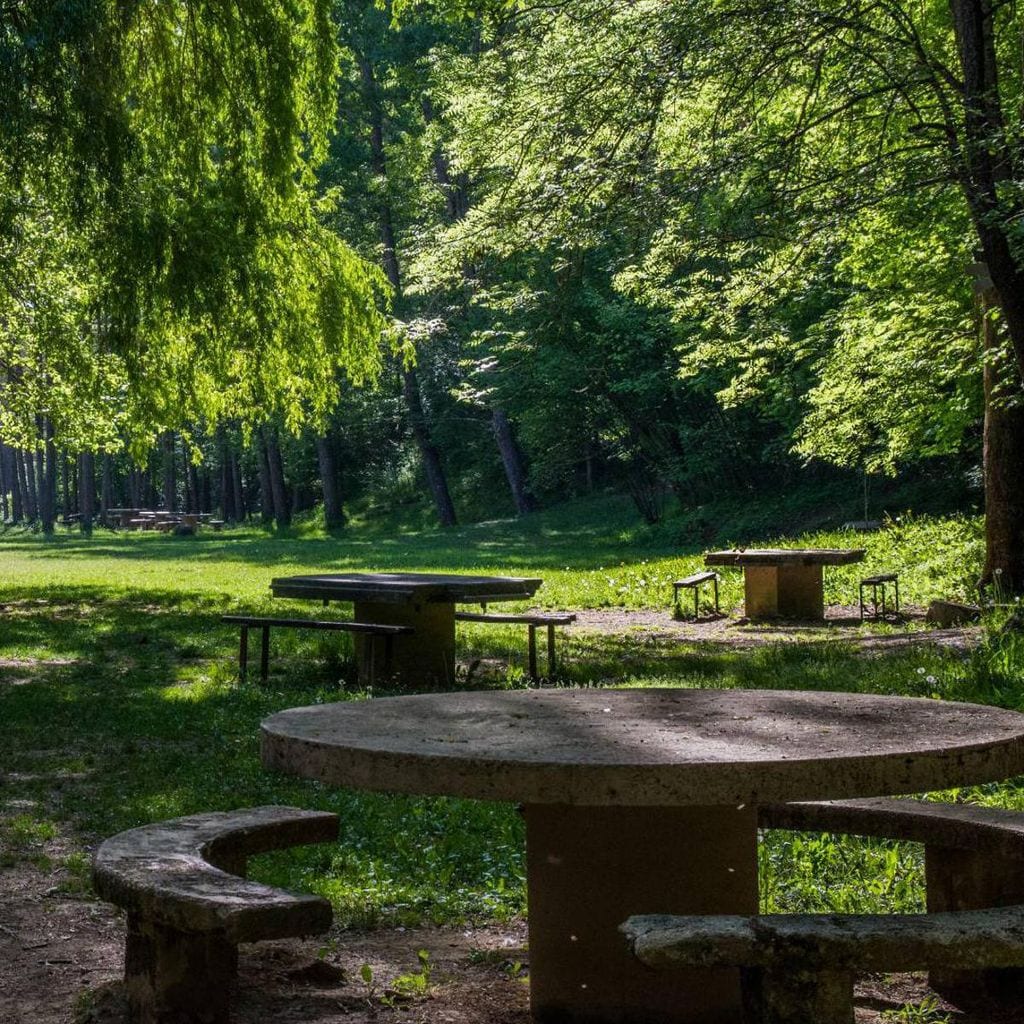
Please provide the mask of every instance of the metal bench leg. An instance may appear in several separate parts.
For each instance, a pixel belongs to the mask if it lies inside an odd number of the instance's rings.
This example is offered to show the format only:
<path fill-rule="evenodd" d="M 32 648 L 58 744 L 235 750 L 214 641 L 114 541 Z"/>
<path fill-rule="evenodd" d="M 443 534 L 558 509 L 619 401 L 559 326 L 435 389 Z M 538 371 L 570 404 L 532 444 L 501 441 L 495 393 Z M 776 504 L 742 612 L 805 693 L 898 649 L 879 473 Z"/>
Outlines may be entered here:
<path fill-rule="evenodd" d="M 264 683 L 268 680 L 269 672 L 269 646 L 270 626 L 262 626 L 261 649 L 261 660 L 260 671 L 261 679 Z"/>
<path fill-rule="evenodd" d="M 555 670 L 555 628 L 553 624 L 549 623 L 547 627 L 548 670 L 548 674 L 549 680 L 553 678 Z"/>
<path fill-rule="evenodd" d="M 239 653 L 239 667 L 240 681 L 244 683 L 247 678 L 248 648 L 248 626 L 242 626 L 241 629 Z"/>
<path fill-rule="evenodd" d="M 895 600 L 895 616 L 898 617 L 900 613 L 899 608 L 899 589 L 898 578 L 893 581 L 894 586 Z"/>
<path fill-rule="evenodd" d="M 392 670 L 393 648 L 394 638 L 390 635 L 384 636 L 384 659 L 383 672 L 386 679 L 390 678 Z"/>
<path fill-rule="evenodd" d="M 864 583 L 859 583 L 859 598 L 860 620 L 863 623 L 865 616 L 864 593 Z"/>
<path fill-rule="evenodd" d="M 716 616 L 720 614 L 719 595 L 719 588 L 718 579 L 716 575 L 713 579 L 714 603 Z"/>
<path fill-rule="evenodd" d="M 376 676 L 376 652 L 378 639 L 376 635 L 371 634 L 366 638 L 366 642 L 367 682 L 370 687 L 375 686 Z"/>
<path fill-rule="evenodd" d="M 536 637 L 536 627 L 531 622 L 528 626 L 528 671 L 529 677 L 533 680 L 538 679 L 537 664 Z"/>
<path fill-rule="evenodd" d="M 694 614 L 695 622 L 699 617 L 699 585 L 693 586 L 694 602 Z"/>

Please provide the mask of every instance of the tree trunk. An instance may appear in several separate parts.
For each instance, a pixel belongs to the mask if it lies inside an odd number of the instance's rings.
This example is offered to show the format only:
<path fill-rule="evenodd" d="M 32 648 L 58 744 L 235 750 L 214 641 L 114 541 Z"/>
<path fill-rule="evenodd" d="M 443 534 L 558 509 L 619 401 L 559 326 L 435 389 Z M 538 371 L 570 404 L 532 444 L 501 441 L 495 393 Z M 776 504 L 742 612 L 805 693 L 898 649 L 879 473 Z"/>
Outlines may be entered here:
<path fill-rule="evenodd" d="M 961 164 L 960 183 L 966 197 L 1016 358 L 1018 391 L 1024 381 L 1024 274 L 1013 253 L 1006 227 L 1009 216 L 1018 219 L 1024 212 L 1024 204 L 1002 195 L 1015 177 L 1012 155 L 1006 143 L 1007 134 L 1000 98 L 991 0 L 949 0 L 962 75 L 964 114 L 963 137 L 953 154 Z"/>
<path fill-rule="evenodd" d="M 333 441 L 329 433 L 317 436 L 316 441 L 319 469 L 322 484 L 324 504 L 324 518 L 325 528 L 329 530 L 344 526 L 345 519 L 338 477 L 337 461 Z"/>
<path fill-rule="evenodd" d="M 11 504 L 12 518 L 15 523 L 19 524 L 27 519 L 24 497 L 24 487 L 22 482 L 19 478 L 19 452 L 11 447 L 8 452 L 12 491 L 11 496 Z"/>
<path fill-rule="evenodd" d="M 492 412 L 492 423 L 497 443 L 518 515 L 523 515 L 535 511 L 536 503 L 528 488 L 522 454 L 514 434 L 511 423 L 503 410 L 495 408 Z"/>
<path fill-rule="evenodd" d="M 491 411 L 495 437 L 515 507 L 518 515 L 526 514 L 536 509 L 536 500 L 528 490 L 523 454 L 510 421 L 502 408 L 494 407 Z M 444 195 L 448 220 L 453 223 L 462 219 L 468 212 L 469 206 L 466 175 L 462 173 L 453 181 L 448 160 L 443 150 L 439 146 L 433 153 L 434 176 Z M 425 120 L 429 123 L 433 120 L 434 114 L 429 96 L 421 100 Z M 463 267 L 462 274 L 467 283 L 474 277 L 473 268 L 467 265 Z"/>
<path fill-rule="evenodd" d="M 264 434 L 274 506 L 275 521 L 278 528 L 283 528 L 289 526 L 291 522 L 291 512 L 286 487 L 282 457 L 275 430 L 271 427 L 265 427 Z"/>
<path fill-rule="evenodd" d="M 25 478 L 25 459 L 20 449 L 14 449 L 14 486 L 15 490 L 13 502 L 14 508 L 14 517 L 17 522 L 28 522 L 32 517 L 29 504 L 29 486 Z"/>
<path fill-rule="evenodd" d="M 36 474 L 36 452 L 26 452 L 23 457 L 23 463 L 25 467 L 25 474 L 26 492 L 29 498 L 29 515 L 33 522 L 39 519 L 39 478 Z"/>
<path fill-rule="evenodd" d="M 247 510 L 239 457 L 232 447 L 229 457 L 231 482 L 236 516 L 237 521 L 244 522 L 247 517 Z"/>
<path fill-rule="evenodd" d="M 190 458 L 186 465 L 186 471 L 185 476 L 189 494 L 189 512 L 196 514 L 202 512 L 201 503 L 200 480 L 196 465 Z"/>
<path fill-rule="evenodd" d="M 163 500 L 164 506 L 168 512 L 175 512 L 177 508 L 177 490 L 176 467 L 175 436 L 173 431 L 167 431 L 163 436 Z"/>
<path fill-rule="evenodd" d="M 275 517 L 273 492 L 271 482 L 271 477 L 265 437 L 261 431 L 258 439 L 259 457 L 259 478 L 261 519 L 264 524 L 269 524 L 273 522 Z"/>
<path fill-rule="evenodd" d="M 986 558 L 980 586 L 991 586 L 997 599 L 1024 591 L 1024 405 L 1020 402 L 1015 363 L 1000 345 L 998 326 L 990 314 L 996 295 L 991 289 L 981 295 L 981 320 L 985 355 L 984 374 L 985 413 L 984 436 L 984 465 L 986 525 Z M 1018 399 L 1008 405 L 1007 399 Z"/>
<path fill-rule="evenodd" d="M 71 514 L 78 511 L 74 483 L 71 478 L 71 466 L 67 451 L 61 451 L 59 457 L 61 472 L 61 505 L 65 519 Z"/>
<path fill-rule="evenodd" d="M 10 511 L 8 497 L 8 490 L 9 486 L 8 479 L 8 466 L 7 449 L 6 445 L 0 443 L 0 516 L 4 523 L 8 521 Z"/>
<path fill-rule="evenodd" d="M 370 120 L 371 166 L 380 183 L 378 211 L 379 229 L 383 249 L 382 260 L 387 278 L 393 289 L 396 309 L 400 304 L 402 297 L 401 273 L 398 261 L 392 209 L 387 192 L 387 167 L 383 136 L 383 119 L 373 67 L 363 55 L 357 54 L 364 94 Z M 455 525 L 456 517 L 439 452 L 432 439 L 420 391 L 418 379 L 412 367 L 402 366 L 403 395 L 408 410 L 412 431 L 420 453 L 440 524 L 446 527 Z"/>
<path fill-rule="evenodd" d="M 81 531 L 87 535 L 91 535 L 93 524 L 95 497 L 95 460 L 92 452 L 82 452 L 79 457 L 79 510 L 81 514 L 80 525 Z"/>
<path fill-rule="evenodd" d="M 43 534 L 49 536 L 54 532 L 56 512 L 57 455 L 54 443 L 52 426 L 49 421 L 43 419 L 41 432 L 45 442 L 38 452 L 39 480 L 39 513 Z"/>
<path fill-rule="evenodd" d="M 226 522 L 234 522 L 236 518 L 236 511 L 234 501 L 234 490 L 230 464 L 230 454 L 226 442 L 222 441 L 221 450 L 220 475 L 220 497 L 221 517 Z"/>
<path fill-rule="evenodd" d="M 112 504 L 113 496 L 112 461 L 110 454 L 105 452 L 101 455 L 100 519 L 100 523 L 105 527 L 109 525 L 109 510 Z"/>

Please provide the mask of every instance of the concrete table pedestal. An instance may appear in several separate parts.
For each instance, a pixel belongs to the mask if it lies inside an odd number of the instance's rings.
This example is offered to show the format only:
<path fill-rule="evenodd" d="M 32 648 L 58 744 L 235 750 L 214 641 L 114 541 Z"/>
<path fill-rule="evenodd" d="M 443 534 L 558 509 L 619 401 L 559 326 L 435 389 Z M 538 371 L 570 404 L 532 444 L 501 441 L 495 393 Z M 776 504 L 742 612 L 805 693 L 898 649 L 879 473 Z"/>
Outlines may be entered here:
<path fill-rule="evenodd" d="M 280 712 L 262 723 L 262 759 L 265 766 L 332 784 L 379 791 L 509 801 L 525 805 L 532 1014 L 540 1024 L 741 1024 L 739 970 L 699 968 L 663 976 L 630 957 L 618 925 L 635 914 L 754 914 L 757 910 L 756 805 L 919 792 L 1006 778 L 1024 772 L 1024 715 L 1000 709 L 930 700 L 855 694 L 779 691 L 595 690 L 449 692 L 314 706 Z"/>
<path fill-rule="evenodd" d="M 705 1024 L 738 1024 L 742 1016 L 739 971 L 728 969 L 665 973 L 640 970 L 617 929 L 636 907 L 681 914 L 728 913 L 750 915 L 758 910 L 756 808 L 694 807 L 661 808 L 583 807 L 531 804 L 526 806 L 529 913 L 529 956 L 532 1012 L 540 1024 L 589 1024 L 594 1021 L 622 1024 L 648 1024 L 652 1021 L 681 1021 Z"/>
<path fill-rule="evenodd" d="M 453 682 L 455 662 L 455 609 L 453 604 L 413 600 L 406 603 L 356 601 L 353 616 L 356 622 L 409 626 L 414 630 L 414 634 L 397 636 L 391 639 L 390 679 L 406 682 L 413 681 L 416 685 L 443 686 Z M 360 685 L 371 684 L 371 667 L 384 665 L 384 638 L 355 634 L 355 649 Z M 372 643 L 378 645 L 372 656 L 369 647 Z"/>

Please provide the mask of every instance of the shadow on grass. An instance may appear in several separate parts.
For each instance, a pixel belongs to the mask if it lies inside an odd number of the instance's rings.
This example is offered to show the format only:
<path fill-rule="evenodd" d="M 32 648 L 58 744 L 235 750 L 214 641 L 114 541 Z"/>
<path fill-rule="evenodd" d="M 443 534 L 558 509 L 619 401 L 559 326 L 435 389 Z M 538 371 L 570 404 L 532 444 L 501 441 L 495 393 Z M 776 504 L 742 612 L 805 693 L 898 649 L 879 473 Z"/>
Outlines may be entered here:
<path fill-rule="evenodd" d="M 126 592 L 81 586 L 49 589 L 44 600 L 34 588 L 6 591 L 0 627 L 0 723 L 1 819 L 17 814 L 60 824 L 86 850 L 102 837 L 142 823 L 205 810 L 278 803 L 337 811 L 343 819 L 340 844 L 270 855 L 257 863 L 257 877 L 282 885 L 322 892 L 334 901 L 342 922 L 455 920 L 517 913 L 525 906 L 522 821 L 512 805 L 360 793 L 266 772 L 259 761 L 259 721 L 284 707 L 366 697 L 339 687 L 350 679 L 349 639 L 294 632 L 275 638 L 270 684 L 240 686 L 235 679 L 237 632 L 219 624 L 223 600 L 175 593 Z M 845 690 L 922 694 L 927 689 L 968 700 L 969 667 L 951 653 L 918 651 L 868 657 L 841 645 L 784 644 L 734 652 L 624 637 L 571 636 L 560 641 L 564 682 L 579 685 L 655 685 Z M 521 665 L 526 641 L 521 630 L 462 633 L 462 649 L 483 660 Z M 520 685 L 521 671 L 500 669 L 462 682 L 473 687 Z M 850 875 L 845 860 L 836 870 L 837 879 L 855 890 L 864 877 Z"/>

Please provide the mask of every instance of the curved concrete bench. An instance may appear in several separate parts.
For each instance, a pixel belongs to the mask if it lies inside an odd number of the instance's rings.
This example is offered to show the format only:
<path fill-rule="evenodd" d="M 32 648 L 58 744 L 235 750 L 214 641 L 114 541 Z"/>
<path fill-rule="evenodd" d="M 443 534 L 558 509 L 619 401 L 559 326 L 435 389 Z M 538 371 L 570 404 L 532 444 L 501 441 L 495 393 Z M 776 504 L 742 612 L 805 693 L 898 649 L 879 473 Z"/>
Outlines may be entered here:
<path fill-rule="evenodd" d="M 848 833 L 925 843 L 927 914 L 904 915 L 636 916 L 621 926 L 638 958 L 652 968 L 740 967 L 749 1018 L 761 1024 L 854 1024 L 853 979 L 860 972 L 929 969 L 931 986 L 957 1005 L 1020 1009 L 1024 981 L 1024 814 L 996 809 L 908 800 L 876 799 L 764 806 L 760 811 L 760 824 L 766 828 Z"/>
<path fill-rule="evenodd" d="M 159 822 L 117 834 L 101 844 L 93 859 L 93 881 L 97 894 L 128 911 L 125 975 L 130 1022 L 139 1024 L 224 1024 L 228 1020 L 230 985 L 237 968 L 237 943 L 316 934 L 328 930 L 332 916 L 329 902 L 317 896 L 293 894 L 244 879 L 248 856 L 291 846 L 337 840 L 339 819 L 333 814 L 272 805 L 229 812 L 213 812 Z"/>

